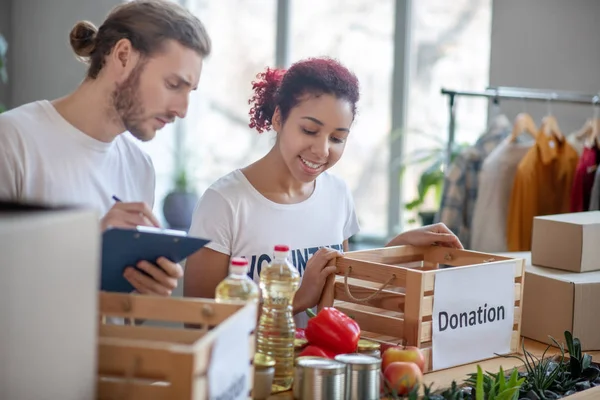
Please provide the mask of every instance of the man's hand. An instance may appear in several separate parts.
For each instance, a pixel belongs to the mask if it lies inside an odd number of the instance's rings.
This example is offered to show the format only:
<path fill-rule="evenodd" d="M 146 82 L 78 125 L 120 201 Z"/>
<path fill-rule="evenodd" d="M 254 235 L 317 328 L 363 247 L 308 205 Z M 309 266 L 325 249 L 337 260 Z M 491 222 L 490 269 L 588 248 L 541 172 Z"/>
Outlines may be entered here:
<path fill-rule="evenodd" d="M 161 256 L 157 261 L 158 266 L 154 265 L 147 261 L 142 261 L 136 266 L 141 270 L 149 274 L 150 277 L 131 267 L 126 268 L 123 275 L 133 286 L 139 294 L 150 295 L 170 296 L 173 290 L 177 287 L 178 279 L 183 276 L 183 268 L 178 264 L 172 262 Z"/>
<path fill-rule="evenodd" d="M 114 205 L 101 220 L 101 228 L 103 232 L 110 227 L 129 228 L 134 228 L 137 226 L 142 226 L 159 227 L 159 222 L 152 212 L 147 204 L 142 202 L 127 203 L 123 202 L 117 202 Z"/>

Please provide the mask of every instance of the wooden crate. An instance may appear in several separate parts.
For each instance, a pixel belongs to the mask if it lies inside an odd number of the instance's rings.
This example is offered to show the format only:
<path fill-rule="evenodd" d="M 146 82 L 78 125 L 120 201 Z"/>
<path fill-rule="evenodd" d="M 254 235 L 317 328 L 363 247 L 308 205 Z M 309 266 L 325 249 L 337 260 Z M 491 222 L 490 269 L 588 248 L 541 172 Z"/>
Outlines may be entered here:
<path fill-rule="evenodd" d="M 98 377 L 97 398 L 103 400 L 132 400 L 165 399 L 195 400 L 208 398 L 208 371 L 211 361 L 211 352 L 214 342 L 221 333 L 238 322 L 241 316 L 256 315 L 256 305 L 240 303 L 224 304 L 207 299 L 171 298 L 101 292 L 99 305 L 101 321 L 99 327 L 98 350 Z M 143 319 L 147 323 L 151 321 L 166 321 L 177 324 L 173 327 L 106 323 L 111 317 Z M 250 347 L 249 374 L 249 387 L 252 388 L 253 369 L 251 364 L 255 349 L 254 331 L 248 337 Z M 183 323 L 196 325 L 199 329 L 184 328 Z"/>
<path fill-rule="evenodd" d="M 417 247 L 409 246 L 398 246 L 371 250 L 348 252 L 336 260 L 337 272 L 328 279 L 318 309 L 332 305 L 354 318 L 361 325 L 362 337 L 388 344 L 400 344 L 416 346 L 422 349 L 426 357 L 426 371 L 432 371 L 432 348 L 434 285 L 437 273 L 442 269 L 450 267 L 467 267 L 485 263 L 492 264 L 507 260 L 515 260 L 515 302 L 513 331 L 510 351 L 517 352 L 519 348 L 521 324 L 521 304 L 525 267 L 525 260 L 477 252 L 454 249 L 438 246 Z"/>

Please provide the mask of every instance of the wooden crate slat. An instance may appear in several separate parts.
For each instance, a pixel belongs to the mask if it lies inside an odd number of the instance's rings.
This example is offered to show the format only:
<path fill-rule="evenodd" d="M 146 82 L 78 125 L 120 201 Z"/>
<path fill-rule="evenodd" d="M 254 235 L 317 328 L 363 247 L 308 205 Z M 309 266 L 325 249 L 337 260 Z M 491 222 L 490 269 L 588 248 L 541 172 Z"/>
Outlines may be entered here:
<path fill-rule="evenodd" d="M 425 251 L 425 260 L 434 263 L 438 263 L 456 266 L 474 265 L 487 262 L 511 260 L 512 258 L 473 251 L 457 249 L 439 246 L 432 246 Z"/>
<path fill-rule="evenodd" d="M 335 298 L 339 300 L 358 304 L 362 304 L 387 310 L 402 312 L 404 311 L 404 304 L 405 298 L 404 294 L 385 290 L 382 291 L 373 298 L 365 302 L 358 302 L 347 295 L 344 282 L 335 281 Z M 370 296 L 378 290 L 376 289 L 362 285 L 348 283 L 348 288 L 352 296 L 361 299 Z"/>
<path fill-rule="evenodd" d="M 385 264 L 390 260 L 396 260 L 404 258 L 411 261 L 411 257 L 415 261 L 424 260 L 423 254 L 427 248 L 425 247 L 401 246 L 394 246 L 392 247 L 387 247 L 371 250 L 361 250 L 344 253 L 347 257 L 359 260 L 374 262 Z"/>
<path fill-rule="evenodd" d="M 344 276 L 350 266 L 351 270 L 349 277 L 362 280 L 381 283 L 382 285 L 386 282 L 390 281 L 389 285 L 404 287 L 406 286 L 406 275 L 407 269 L 371 262 L 367 262 L 346 257 L 341 257 L 336 260 L 337 272 L 338 275 Z M 395 275 L 395 279 L 391 279 L 393 275 Z"/>
<path fill-rule="evenodd" d="M 172 394 L 170 384 L 154 384 L 147 382 L 134 381 L 130 382 L 123 379 L 115 379 L 107 380 L 100 378 L 97 382 L 97 400 L 117 400 L 121 399 L 134 400 L 145 400 L 149 399 L 164 400 L 170 400 L 175 398 Z"/>
<path fill-rule="evenodd" d="M 171 357 L 170 350 L 175 346 L 171 344 L 138 340 L 100 337 L 98 340 L 99 351 L 98 358 L 98 370 L 101 375 L 124 375 L 132 372 L 136 378 L 141 378 L 159 380 L 168 380 L 168 371 L 171 366 Z"/>
<path fill-rule="evenodd" d="M 403 320 L 398 318 L 374 313 L 350 307 L 341 303 L 336 303 L 335 307 L 339 310 L 350 316 L 358 323 L 362 330 L 377 332 L 384 335 L 395 336 L 401 338 L 403 335 Z"/>
<path fill-rule="evenodd" d="M 433 295 L 427 295 L 422 298 L 421 305 L 421 314 L 423 318 L 430 317 L 433 315 L 433 299 L 434 299 Z"/>
<path fill-rule="evenodd" d="M 156 341 L 184 344 L 193 344 L 203 336 L 205 332 L 198 330 L 186 329 L 168 328 L 139 325 L 135 326 L 125 325 L 121 325 L 101 324 L 99 328 L 99 334 L 103 337 L 110 337 Z"/>
<path fill-rule="evenodd" d="M 100 292 L 100 309 L 102 314 L 107 316 L 156 320 L 174 322 L 191 323 L 216 326 L 242 308 L 244 304 L 231 304 L 217 303 L 213 300 L 205 299 L 166 297 Z"/>

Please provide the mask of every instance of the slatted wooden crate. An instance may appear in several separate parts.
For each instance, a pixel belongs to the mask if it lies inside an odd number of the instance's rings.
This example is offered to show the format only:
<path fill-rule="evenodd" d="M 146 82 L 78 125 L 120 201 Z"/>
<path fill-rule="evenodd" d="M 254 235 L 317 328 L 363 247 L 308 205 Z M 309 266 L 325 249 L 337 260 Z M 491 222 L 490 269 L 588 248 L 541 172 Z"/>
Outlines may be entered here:
<path fill-rule="evenodd" d="M 223 304 L 207 299 L 171 298 L 100 292 L 100 318 L 98 345 L 98 376 L 97 399 L 102 400 L 128 400 L 167 399 L 195 400 L 208 398 L 208 381 L 207 374 L 211 360 L 211 349 L 217 337 L 226 329 L 236 323 L 235 319 L 257 311 L 248 309 L 257 306 L 243 303 Z M 110 323 L 110 317 L 172 322 L 176 326 L 121 325 Z M 255 349 L 254 332 L 248 338 L 250 347 L 249 374 L 249 387 L 252 388 L 253 368 L 251 364 Z M 183 323 L 196 325 L 198 329 L 184 328 Z"/>
<path fill-rule="evenodd" d="M 467 267 L 485 263 L 492 264 L 507 260 L 516 260 L 514 321 L 511 345 L 511 351 L 515 352 L 519 350 L 521 323 L 521 304 L 525 267 L 524 260 L 477 252 L 454 249 L 438 246 L 417 247 L 409 246 L 399 246 L 372 250 L 348 252 L 336 261 L 337 271 L 335 276 L 331 276 L 326 285 L 318 308 L 333 306 L 354 318 L 360 325 L 363 337 L 387 344 L 400 344 L 416 346 L 422 349 L 426 357 L 426 371 L 432 371 L 432 349 L 434 289 L 436 274 L 442 269 L 454 267 Z"/>

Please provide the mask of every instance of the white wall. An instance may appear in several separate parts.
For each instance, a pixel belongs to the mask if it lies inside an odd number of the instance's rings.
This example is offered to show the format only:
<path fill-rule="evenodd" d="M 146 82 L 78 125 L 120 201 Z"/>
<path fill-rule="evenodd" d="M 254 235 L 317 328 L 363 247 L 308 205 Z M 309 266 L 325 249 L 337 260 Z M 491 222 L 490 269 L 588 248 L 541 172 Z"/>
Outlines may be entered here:
<path fill-rule="evenodd" d="M 12 75 L 11 84 L 11 106 L 16 106 L 39 99 L 53 99 L 64 95 L 73 90 L 84 77 L 86 66 L 75 59 L 69 43 L 69 32 L 76 22 L 84 18 L 98 25 L 102 22 L 111 8 L 121 1 L 117 0 L 12 0 L 11 5 L 11 56 Z M 5 3 L 11 0 L 0 0 Z"/>
<path fill-rule="evenodd" d="M 519 86 L 543 89 L 578 91 L 593 93 L 600 91 L 600 24 L 596 23 L 600 15 L 600 0 L 493 0 L 493 13 L 490 76 L 490 85 L 503 86 Z M 592 114 L 592 106 L 552 105 L 552 111 L 556 115 L 563 133 L 579 129 Z M 545 103 L 527 103 L 526 110 L 539 122 L 548 109 Z M 501 108 L 513 119 L 523 108 L 523 101 L 504 101 Z"/>

